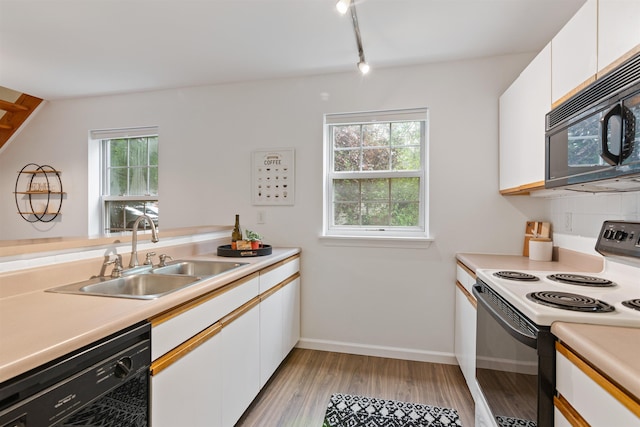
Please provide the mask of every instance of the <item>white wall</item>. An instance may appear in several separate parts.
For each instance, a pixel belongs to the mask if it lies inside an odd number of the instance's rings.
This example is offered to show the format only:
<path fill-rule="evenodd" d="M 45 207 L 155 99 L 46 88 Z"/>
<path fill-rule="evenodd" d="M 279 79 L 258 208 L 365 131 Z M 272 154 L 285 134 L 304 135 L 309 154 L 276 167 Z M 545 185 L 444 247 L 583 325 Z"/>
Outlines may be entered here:
<path fill-rule="evenodd" d="M 67 195 L 60 220 L 44 231 L 23 221 L 11 206 L 0 206 L 0 236 L 4 239 L 87 234 L 87 170 L 98 165 L 87 165 L 87 132 L 92 129 L 157 125 L 160 131 L 160 227 L 232 223 L 235 212 L 240 214 L 242 226 L 260 231 L 268 244 L 302 247 L 302 328 L 304 345 L 375 354 L 404 355 L 416 359 L 452 361 L 455 252 L 520 253 L 526 219 L 543 219 L 548 201 L 523 197 L 504 198 L 498 194 L 498 97 L 531 59 L 531 54 L 457 62 L 389 69 L 375 69 L 363 79 L 357 72 L 219 86 L 196 87 L 127 95 L 50 102 L 11 145 L 0 154 L 1 194 L 11 200 L 16 171 L 28 162 L 45 163 L 61 169 Z M 326 113 L 417 107 L 430 108 L 430 231 L 435 240 L 428 249 L 334 247 L 325 245 L 318 239 L 322 226 L 322 117 Z M 250 159 L 253 148 L 292 147 L 296 149 L 296 205 L 291 207 L 254 207 L 250 199 Z M 258 208 L 266 212 L 266 225 L 256 225 Z"/>

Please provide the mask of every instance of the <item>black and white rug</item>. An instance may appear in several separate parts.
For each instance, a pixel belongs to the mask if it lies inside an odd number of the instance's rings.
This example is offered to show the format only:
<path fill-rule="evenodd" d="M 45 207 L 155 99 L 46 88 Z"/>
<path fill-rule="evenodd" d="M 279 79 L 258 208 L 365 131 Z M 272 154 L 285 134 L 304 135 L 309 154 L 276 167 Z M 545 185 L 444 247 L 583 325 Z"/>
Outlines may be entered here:
<path fill-rule="evenodd" d="M 453 409 L 391 400 L 386 400 L 362 396 L 342 394 L 332 394 L 325 415 L 323 427 L 447 427 L 462 426 L 457 411 Z"/>
<path fill-rule="evenodd" d="M 518 418 L 503 416 L 497 416 L 495 417 L 499 427 L 537 427 L 536 421 L 522 419 Z"/>

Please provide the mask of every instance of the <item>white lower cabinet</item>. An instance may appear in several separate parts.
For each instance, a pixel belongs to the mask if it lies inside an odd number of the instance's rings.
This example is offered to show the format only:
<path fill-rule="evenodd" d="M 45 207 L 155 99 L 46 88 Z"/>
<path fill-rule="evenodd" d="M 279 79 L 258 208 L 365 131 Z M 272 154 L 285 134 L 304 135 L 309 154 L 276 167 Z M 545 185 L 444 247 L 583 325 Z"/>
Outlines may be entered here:
<path fill-rule="evenodd" d="M 634 399 L 626 395 L 624 391 L 620 389 L 569 349 L 560 344 L 556 344 L 556 385 L 555 412 L 555 426 L 575 426 L 608 427 L 613 426 L 636 427 L 640 426 L 640 418 L 631 408 L 640 413 L 640 407 Z"/>
<path fill-rule="evenodd" d="M 283 308 L 282 312 L 283 320 L 283 340 L 282 342 L 283 348 L 282 352 L 283 358 L 293 349 L 300 339 L 300 294 L 301 278 L 298 276 L 282 288 Z"/>
<path fill-rule="evenodd" d="M 475 398 L 477 394 L 477 387 L 475 378 L 476 338 L 476 314 L 475 299 L 470 292 L 475 281 L 475 279 L 463 264 L 458 263 L 457 270 L 457 281 L 455 293 L 455 314 L 454 337 L 454 351 L 457 360 L 472 396 Z"/>
<path fill-rule="evenodd" d="M 173 427 L 180 426 L 203 427 L 222 427 L 222 370 L 223 356 L 220 335 L 211 337 L 195 349 L 175 362 L 167 369 L 162 370 L 151 377 L 151 422 L 154 427 Z"/>
<path fill-rule="evenodd" d="M 283 293 L 279 290 L 262 299 L 260 305 L 260 387 L 264 385 L 279 365 L 283 358 L 282 352 L 283 330 L 283 318 L 282 314 L 283 302 Z"/>
<path fill-rule="evenodd" d="M 220 336 L 220 351 L 222 355 L 220 367 L 222 371 L 222 426 L 233 426 L 239 419 L 258 393 L 260 389 L 259 369 L 260 363 L 260 343 L 259 334 L 260 326 L 259 305 L 255 306 L 228 324 L 223 326 Z"/>
<path fill-rule="evenodd" d="M 261 296 L 260 311 L 260 387 L 264 385 L 298 341 L 300 336 L 300 321 L 299 317 L 300 307 L 300 278 L 296 274 Z"/>
<path fill-rule="evenodd" d="M 255 273 L 152 319 L 152 348 L 153 360 L 151 368 L 151 420 L 153 427 L 230 427 L 236 423 L 278 366 L 299 340 L 300 332 L 300 288 L 299 257 L 295 256 L 268 268 L 263 278 L 263 272 Z"/>

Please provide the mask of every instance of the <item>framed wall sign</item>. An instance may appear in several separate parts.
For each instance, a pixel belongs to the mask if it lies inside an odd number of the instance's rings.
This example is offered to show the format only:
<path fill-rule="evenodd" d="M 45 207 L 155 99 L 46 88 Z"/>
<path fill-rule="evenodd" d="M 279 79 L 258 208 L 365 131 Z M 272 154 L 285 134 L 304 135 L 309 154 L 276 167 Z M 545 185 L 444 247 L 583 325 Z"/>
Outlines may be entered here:
<path fill-rule="evenodd" d="M 282 149 L 275 149 L 255 150 L 252 154 L 252 201 L 254 205 L 294 205 L 295 200 L 295 152 L 293 148 L 286 148 Z"/>

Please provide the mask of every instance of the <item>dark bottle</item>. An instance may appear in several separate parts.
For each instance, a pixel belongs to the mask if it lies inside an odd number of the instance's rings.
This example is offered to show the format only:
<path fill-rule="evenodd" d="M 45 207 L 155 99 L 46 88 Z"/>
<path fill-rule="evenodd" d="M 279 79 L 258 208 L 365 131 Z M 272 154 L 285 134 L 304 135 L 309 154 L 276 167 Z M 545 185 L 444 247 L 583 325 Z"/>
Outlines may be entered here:
<path fill-rule="evenodd" d="M 235 224 L 234 228 L 232 232 L 231 241 L 231 247 L 232 251 L 237 249 L 236 242 L 240 240 L 242 240 L 242 232 L 240 228 L 239 220 L 239 216 L 237 213 L 235 216 Z"/>

